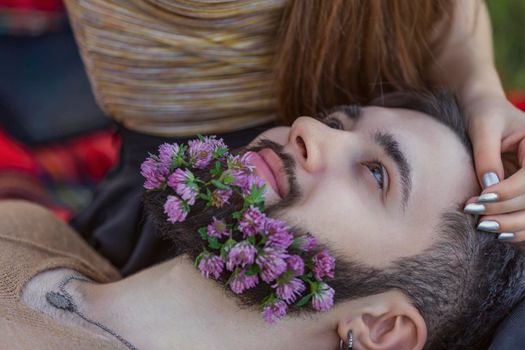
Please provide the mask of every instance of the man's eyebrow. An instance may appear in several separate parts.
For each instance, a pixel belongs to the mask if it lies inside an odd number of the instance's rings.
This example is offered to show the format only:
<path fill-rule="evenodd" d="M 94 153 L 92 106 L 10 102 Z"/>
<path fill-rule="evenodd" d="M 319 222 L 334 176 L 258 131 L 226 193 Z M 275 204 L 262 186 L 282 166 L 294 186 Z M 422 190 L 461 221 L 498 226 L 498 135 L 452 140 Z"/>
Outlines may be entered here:
<path fill-rule="evenodd" d="M 358 105 L 341 105 L 332 109 L 328 114 L 328 115 L 337 113 L 341 113 L 348 117 L 350 119 L 356 122 L 361 118 L 362 114 L 362 108 Z"/>
<path fill-rule="evenodd" d="M 397 167 L 401 177 L 402 195 L 402 206 L 405 210 L 410 196 L 412 184 L 411 167 L 407 159 L 401 150 L 399 143 L 396 139 L 393 134 L 381 131 L 376 131 L 373 136 L 374 140 L 383 150 L 386 155 L 393 160 Z"/>

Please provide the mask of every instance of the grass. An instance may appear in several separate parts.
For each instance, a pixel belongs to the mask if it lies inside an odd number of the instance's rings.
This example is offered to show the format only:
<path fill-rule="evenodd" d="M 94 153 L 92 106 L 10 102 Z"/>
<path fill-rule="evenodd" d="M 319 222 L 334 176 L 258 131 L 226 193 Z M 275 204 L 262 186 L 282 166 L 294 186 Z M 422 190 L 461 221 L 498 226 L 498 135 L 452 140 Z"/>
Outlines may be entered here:
<path fill-rule="evenodd" d="M 493 41 L 495 53 L 496 65 L 506 90 L 525 90 L 525 0 L 486 0 L 489 10 L 492 22 L 493 32 Z"/>

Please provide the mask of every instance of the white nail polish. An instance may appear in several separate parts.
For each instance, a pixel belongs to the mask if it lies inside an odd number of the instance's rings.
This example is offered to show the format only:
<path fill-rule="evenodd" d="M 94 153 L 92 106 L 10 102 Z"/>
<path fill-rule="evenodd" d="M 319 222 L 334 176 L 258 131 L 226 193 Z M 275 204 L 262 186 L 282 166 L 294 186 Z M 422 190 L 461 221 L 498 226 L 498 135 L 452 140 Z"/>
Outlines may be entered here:
<path fill-rule="evenodd" d="M 498 235 L 498 240 L 503 241 L 509 241 L 513 240 L 515 236 L 514 233 L 510 233 L 506 232 L 507 233 L 502 233 Z"/>
<path fill-rule="evenodd" d="M 484 174 L 482 178 L 483 186 L 485 188 L 491 186 L 500 182 L 498 176 L 495 172 L 488 172 Z"/>
<path fill-rule="evenodd" d="M 484 205 L 483 204 L 473 203 L 469 203 L 471 204 L 467 204 L 464 208 L 464 212 L 470 214 L 474 214 L 478 215 L 484 213 L 486 209 Z"/>
<path fill-rule="evenodd" d="M 496 193 L 487 193 L 480 195 L 478 198 L 478 202 L 488 203 L 489 202 L 494 202 L 498 200 L 498 194 Z"/>
<path fill-rule="evenodd" d="M 495 232 L 499 230 L 500 226 L 498 222 L 491 220 L 483 220 L 485 221 L 482 221 L 478 224 L 477 229 L 480 230 L 490 232 Z"/>

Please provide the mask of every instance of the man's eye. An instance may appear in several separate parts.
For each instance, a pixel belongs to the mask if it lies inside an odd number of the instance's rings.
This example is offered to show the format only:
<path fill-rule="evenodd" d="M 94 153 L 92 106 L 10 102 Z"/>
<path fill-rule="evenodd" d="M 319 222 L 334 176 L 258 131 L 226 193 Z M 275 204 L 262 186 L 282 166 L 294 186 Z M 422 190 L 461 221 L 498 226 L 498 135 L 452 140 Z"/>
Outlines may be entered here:
<path fill-rule="evenodd" d="M 338 119 L 333 117 L 330 117 L 323 120 L 323 122 L 329 127 L 338 130 L 344 130 L 344 126 L 342 122 Z"/>
<path fill-rule="evenodd" d="M 367 163 L 365 165 L 369 170 L 376 180 L 378 186 L 381 190 L 384 188 L 385 182 L 384 184 L 385 178 L 385 169 L 383 165 L 378 161 L 375 161 Z"/>

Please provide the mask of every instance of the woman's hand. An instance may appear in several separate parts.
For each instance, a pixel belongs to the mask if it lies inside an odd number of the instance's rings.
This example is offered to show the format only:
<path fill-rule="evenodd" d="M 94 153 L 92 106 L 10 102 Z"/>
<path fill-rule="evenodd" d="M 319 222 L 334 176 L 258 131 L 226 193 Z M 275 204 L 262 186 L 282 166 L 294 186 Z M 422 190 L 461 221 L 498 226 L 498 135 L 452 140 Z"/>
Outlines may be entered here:
<path fill-rule="evenodd" d="M 525 240 L 525 113 L 516 108 L 504 96 L 496 96 L 474 100 L 464 107 L 469 135 L 473 144 L 476 172 L 483 188 L 481 195 L 468 201 L 465 212 L 482 215 L 477 229 L 498 233 L 498 238 L 503 241 L 521 242 Z"/>

